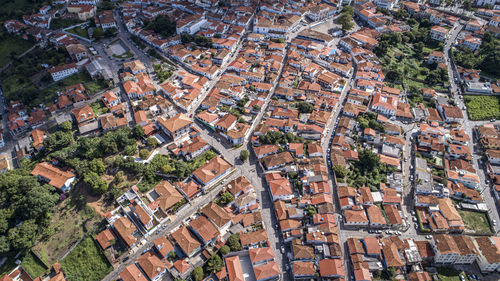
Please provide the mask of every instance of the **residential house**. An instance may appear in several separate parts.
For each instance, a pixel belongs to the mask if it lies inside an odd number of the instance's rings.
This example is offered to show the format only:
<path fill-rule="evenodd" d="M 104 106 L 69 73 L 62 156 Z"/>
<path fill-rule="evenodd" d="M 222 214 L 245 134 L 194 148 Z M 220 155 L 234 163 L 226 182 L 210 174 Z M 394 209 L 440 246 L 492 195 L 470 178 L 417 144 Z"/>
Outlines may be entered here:
<path fill-rule="evenodd" d="M 182 113 L 180 113 L 171 118 L 167 119 L 163 117 L 158 117 L 157 121 L 160 127 L 166 135 L 174 140 L 177 140 L 187 135 L 190 131 L 193 123 L 191 119 L 186 115 Z"/>
<path fill-rule="evenodd" d="M 181 227 L 172 233 L 171 235 L 174 241 L 175 241 L 182 251 L 182 253 L 190 258 L 192 257 L 201 250 L 201 245 L 193 234 L 191 234 L 191 233 L 186 226 L 181 226 Z"/>
<path fill-rule="evenodd" d="M 38 179 L 46 182 L 51 185 L 55 187 L 62 192 L 66 192 L 71 189 L 76 179 L 76 175 L 72 171 L 68 170 L 64 170 L 53 165 L 47 162 L 41 162 L 36 165 L 30 174 L 38 177 Z"/>
<path fill-rule="evenodd" d="M 222 235 L 224 235 L 228 230 L 231 225 L 232 222 L 231 215 L 228 213 L 214 202 L 211 202 L 201 209 L 201 211 L 211 222 L 211 223 L 215 225 L 221 234 Z"/>
<path fill-rule="evenodd" d="M 232 165 L 223 158 L 219 156 L 217 156 L 201 166 L 201 167 L 194 171 L 192 175 L 195 180 L 204 186 L 208 186 L 224 177 L 232 169 Z"/>

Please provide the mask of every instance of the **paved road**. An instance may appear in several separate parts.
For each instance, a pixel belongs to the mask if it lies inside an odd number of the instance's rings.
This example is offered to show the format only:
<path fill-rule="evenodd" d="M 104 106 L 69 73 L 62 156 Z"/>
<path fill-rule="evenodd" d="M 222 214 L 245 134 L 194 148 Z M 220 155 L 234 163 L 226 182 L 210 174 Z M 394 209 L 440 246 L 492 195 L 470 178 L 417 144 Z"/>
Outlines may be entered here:
<path fill-rule="evenodd" d="M 473 131 L 476 126 L 480 126 L 491 122 L 485 121 L 473 121 L 469 120 L 461 89 L 457 86 L 456 82 L 457 74 L 454 70 L 454 64 L 453 59 L 449 50 L 452 45 L 455 41 L 457 36 L 463 25 L 459 25 L 453 29 L 445 45 L 444 50 L 446 57 L 446 62 L 448 70 L 450 85 L 454 100 L 457 106 L 462 109 L 464 117 L 462 125 L 462 129 L 464 129 L 471 138 L 469 145 L 471 153 L 473 166 L 480 180 L 480 191 L 486 204 L 489 208 L 489 214 L 490 218 L 500 223 L 500 218 L 495 198 L 493 192 L 495 192 L 491 185 L 486 183 L 486 168 L 484 165 L 480 165 L 479 163 L 483 157 L 483 152 L 479 144 L 477 139 L 475 139 Z M 500 224 L 494 227 L 496 233 L 500 232 Z"/>

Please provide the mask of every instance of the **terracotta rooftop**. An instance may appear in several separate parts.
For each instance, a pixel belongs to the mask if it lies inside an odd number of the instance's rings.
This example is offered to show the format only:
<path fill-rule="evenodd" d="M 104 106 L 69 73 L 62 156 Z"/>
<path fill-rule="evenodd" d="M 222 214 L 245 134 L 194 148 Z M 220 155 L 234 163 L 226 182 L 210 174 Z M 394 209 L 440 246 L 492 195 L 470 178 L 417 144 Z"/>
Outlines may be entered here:
<path fill-rule="evenodd" d="M 132 223 L 128 217 L 121 217 L 114 222 L 113 226 L 115 230 L 124 241 L 128 247 L 132 246 L 137 240 L 133 235 L 133 233 L 137 231 L 137 230 L 136 226 Z"/>
<path fill-rule="evenodd" d="M 245 281 L 245 279 L 243 275 L 243 271 L 241 265 L 240 260 L 238 256 L 233 256 L 225 259 L 226 263 L 226 268 L 228 273 L 229 281 Z"/>
<path fill-rule="evenodd" d="M 61 189 L 69 179 L 75 177 L 75 174 L 69 171 L 63 170 L 47 162 L 42 162 L 37 164 L 30 174 L 36 176 L 40 176 L 44 178 L 49 180 L 49 184 L 57 188 Z"/>
<path fill-rule="evenodd" d="M 152 280 L 166 269 L 166 265 L 153 253 L 150 251 L 148 251 L 137 259 L 137 262 L 149 279 Z"/>
<path fill-rule="evenodd" d="M 219 234 L 218 230 L 215 227 L 205 216 L 198 216 L 198 217 L 190 222 L 190 227 L 196 231 L 206 243 L 217 237 Z"/>
<path fill-rule="evenodd" d="M 157 202 L 159 207 L 165 212 L 171 208 L 171 207 L 184 198 L 167 180 L 164 180 L 156 185 L 155 187 L 154 185 L 154 191 L 160 196 L 154 201 Z"/>
<path fill-rule="evenodd" d="M 186 226 L 183 226 L 171 234 L 174 240 L 187 255 L 191 254 L 192 252 L 201 246 L 201 245 L 193 234 L 188 230 Z"/>
<path fill-rule="evenodd" d="M 231 216 L 222 208 L 215 203 L 213 202 L 212 202 L 207 205 L 201 209 L 201 212 L 211 220 L 219 229 L 221 228 L 229 222 L 231 221 Z"/>
<path fill-rule="evenodd" d="M 233 166 L 228 162 L 219 156 L 217 156 L 212 159 L 193 172 L 193 174 L 196 178 L 200 180 L 205 184 L 220 176 Z"/>
<path fill-rule="evenodd" d="M 121 280 L 126 281 L 148 281 L 148 280 L 145 276 L 140 270 L 137 266 L 136 264 L 132 264 L 128 266 L 120 273 L 120 276 Z"/>

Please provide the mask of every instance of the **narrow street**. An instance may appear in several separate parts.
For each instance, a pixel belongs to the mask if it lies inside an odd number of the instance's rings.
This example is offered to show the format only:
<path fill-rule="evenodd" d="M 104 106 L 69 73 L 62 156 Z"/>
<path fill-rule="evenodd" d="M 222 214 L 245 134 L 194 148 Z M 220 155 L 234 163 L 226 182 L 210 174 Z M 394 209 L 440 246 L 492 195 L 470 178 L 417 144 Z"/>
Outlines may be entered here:
<path fill-rule="evenodd" d="M 485 165 L 481 165 L 480 162 L 483 157 L 483 152 L 475 137 L 474 127 L 492 123 L 488 121 L 473 121 L 469 119 L 467 112 L 463 94 L 461 89 L 457 86 L 456 82 L 460 79 L 457 75 L 450 48 L 454 43 L 458 34 L 463 27 L 463 25 L 457 25 L 452 31 L 446 42 L 444 49 L 445 57 L 445 61 L 447 66 L 451 91 L 456 105 L 461 109 L 464 117 L 461 128 L 464 129 L 471 139 L 469 143 L 472 159 L 472 164 L 480 180 L 480 192 L 483 197 L 484 201 L 489 208 L 488 212 L 490 219 L 499 222 L 500 218 L 495 198 L 490 183 L 486 183 L 487 180 L 485 171 L 486 169 Z M 497 234 L 500 230 L 500 226 L 498 225 L 493 227 Z"/>

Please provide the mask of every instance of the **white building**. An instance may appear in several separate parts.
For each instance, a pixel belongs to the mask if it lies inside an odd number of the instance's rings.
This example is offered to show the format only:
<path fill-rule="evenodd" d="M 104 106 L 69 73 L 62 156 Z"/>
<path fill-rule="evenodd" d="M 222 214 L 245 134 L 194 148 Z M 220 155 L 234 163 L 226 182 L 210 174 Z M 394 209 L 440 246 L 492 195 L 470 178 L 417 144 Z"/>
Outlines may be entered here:
<path fill-rule="evenodd" d="M 49 71 L 54 81 L 58 81 L 70 76 L 78 72 L 78 71 L 77 67 L 75 63 L 69 63 L 71 64 L 67 64 L 51 68 Z"/>
<path fill-rule="evenodd" d="M 499 271 L 500 267 L 500 237 L 478 237 L 474 239 L 474 243 L 478 250 L 477 263 L 481 271 L 481 272 L 485 273 L 490 272 Z"/>

